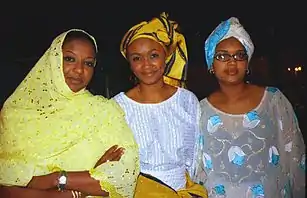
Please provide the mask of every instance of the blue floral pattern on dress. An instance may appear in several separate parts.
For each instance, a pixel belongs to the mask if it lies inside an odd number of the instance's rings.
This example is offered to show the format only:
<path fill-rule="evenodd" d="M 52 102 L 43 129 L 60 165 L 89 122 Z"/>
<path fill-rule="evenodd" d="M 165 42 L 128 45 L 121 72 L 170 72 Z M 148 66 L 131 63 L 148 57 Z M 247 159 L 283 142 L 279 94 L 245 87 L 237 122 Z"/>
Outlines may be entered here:
<path fill-rule="evenodd" d="M 305 171 L 306 171 L 305 162 L 306 162 L 305 155 L 306 154 L 303 154 L 300 161 L 300 167 Z"/>
<path fill-rule="evenodd" d="M 223 124 L 221 119 L 219 115 L 214 115 L 210 117 L 209 117 L 207 125 L 207 129 L 209 133 L 212 133 L 216 131 L 219 127 L 220 126 Z"/>
<path fill-rule="evenodd" d="M 288 180 L 288 181 L 284 186 L 284 187 L 281 191 L 281 197 L 284 198 L 290 198 L 290 196 L 291 192 L 290 194 L 291 189 L 290 180 Z"/>
<path fill-rule="evenodd" d="M 271 146 L 269 150 L 269 163 L 274 164 L 272 165 L 277 165 L 279 162 L 279 157 L 280 159 L 279 153 L 276 147 L 275 146 Z"/>
<path fill-rule="evenodd" d="M 228 153 L 228 157 L 230 162 L 239 166 L 242 166 L 243 165 L 245 161 L 245 157 L 246 155 L 240 147 L 237 146 L 233 146 L 229 149 Z"/>
<path fill-rule="evenodd" d="M 262 184 L 258 184 L 256 185 L 255 185 L 251 187 L 252 194 L 253 196 L 251 197 L 256 198 L 260 198 L 264 197 L 264 189 Z"/>
<path fill-rule="evenodd" d="M 244 115 L 243 122 L 243 126 L 247 128 L 255 128 L 260 122 L 260 118 L 257 112 L 258 111 L 251 111 L 249 112 Z"/>
<path fill-rule="evenodd" d="M 268 89 L 266 90 L 272 93 L 274 93 L 278 91 L 278 88 L 274 87 L 269 87 L 265 88 Z"/>
<path fill-rule="evenodd" d="M 235 154 L 235 157 L 232 162 L 235 164 L 240 166 L 243 165 L 245 157 L 244 156 L 240 156 L 237 154 Z"/>
<path fill-rule="evenodd" d="M 210 169 L 212 169 L 213 168 L 212 161 L 211 157 L 206 153 L 203 154 L 203 159 L 205 168 Z"/>
<path fill-rule="evenodd" d="M 214 188 L 215 194 L 220 195 L 225 195 L 226 194 L 224 185 L 220 184 L 216 185 Z"/>

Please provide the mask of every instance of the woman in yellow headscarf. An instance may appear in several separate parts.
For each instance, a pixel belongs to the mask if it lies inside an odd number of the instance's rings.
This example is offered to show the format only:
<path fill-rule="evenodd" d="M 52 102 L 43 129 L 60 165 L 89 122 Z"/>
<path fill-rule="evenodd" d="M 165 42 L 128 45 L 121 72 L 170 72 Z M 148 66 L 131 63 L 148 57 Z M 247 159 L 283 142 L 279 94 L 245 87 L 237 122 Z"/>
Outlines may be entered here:
<path fill-rule="evenodd" d="M 199 127 L 200 109 L 198 100 L 194 94 L 186 89 L 182 88 L 185 84 L 187 65 L 187 51 L 184 36 L 178 32 L 178 26 L 176 22 L 169 20 L 167 14 L 164 13 L 148 22 L 143 22 L 133 27 L 127 32 L 122 41 L 120 49 L 123 56 L 127 59 L 134 74 L 138 79 L 138 84 L 126 93 L 122 92 L 115 96 L 115 99 L 125 111 L 126 119 L 134 134 L 139 147 L 141 170 L 136 190 L 135 197 L 147 198 L 160 197 L 177 198 L 182 197 L 186 198 L 193 197 L 207 197 L 206 191 L 202 186 L 195 183 L 191 180 L 197 171 L 196 166 L 197 152 L 196 143 L 200 134 Z"/>
<path fill-rule="evenodd" d="M 59 35 L 10 97 L 6 101 L 1 111 L 0 134 L 0 186 L 7 186 L 0 189 L 0 193 L 7 193 L 14 197 L 80 197 L 80 191 L 85 195 L 90 195 L 116 197 L 133 197 L 137 176 L 139 172 L 138 147 L 128 126 L 125 121 L 123 113 L 120 108 L 114 101 L 110 101 L 100 96 L 94 96 L 87 91 L 86 87 L 92 76 L 96 60 L 97 47 L 94 38 L 84 31 L 74 29 Z M 125 149 L 122 156 L 121 150 L 117 151 L 113 144 Z M 61 192 L 51 189 L 58 188 Z"/>

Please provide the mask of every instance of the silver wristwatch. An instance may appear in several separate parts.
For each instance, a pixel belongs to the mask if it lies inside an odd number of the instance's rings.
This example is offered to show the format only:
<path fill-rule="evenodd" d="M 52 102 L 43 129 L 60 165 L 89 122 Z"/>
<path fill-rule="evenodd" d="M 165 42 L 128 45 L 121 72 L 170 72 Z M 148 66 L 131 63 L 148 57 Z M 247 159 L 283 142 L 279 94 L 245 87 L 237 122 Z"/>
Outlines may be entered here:
<path fill-rule="evenodd" d="M 64 171 L 60 171 L 60 173 L 58 179 L 58 184 L 57 186 L 59 191 L 64 191 L 65 189 L 66 183 L 67 185 L 67 173 Z"/>

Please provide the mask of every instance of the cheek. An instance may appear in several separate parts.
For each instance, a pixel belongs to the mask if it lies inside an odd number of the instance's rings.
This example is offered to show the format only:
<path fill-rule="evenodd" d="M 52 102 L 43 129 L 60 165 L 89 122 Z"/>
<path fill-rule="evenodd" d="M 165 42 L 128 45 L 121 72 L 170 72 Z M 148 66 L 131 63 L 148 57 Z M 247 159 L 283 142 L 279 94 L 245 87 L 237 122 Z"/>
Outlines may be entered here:
<path fill-rule="evenodd" d="M 247 70 L 248 66 L 247 62 L 239 62 L 238 64 L 238 68 L 241 72 L 241 70 L 245 72 Z"/>
<path fill-rule="evenodd" d="M 88 81 L 90 81 L 92 77 L 94 72 L 94 68 L 87 68 L 89 69 L 85 69 L 84 72 L 85 79 Z"/>
<path fill-rule="evenodd" d="M 163 59 L 159 59 L 154 61 L 153 60 L 153 65 L 155 65 L 155 67 L 160 69 L 164 70 L 166 63 L 165 65 L 165 60 Z"/>
<path fill-rule="evenodd" d="M 237 67 L 239 71 L 240 76 L 244 76 L 246 74 L 247 70 L 247 68 L 248 68 L 246 63 L 242 62 L 238 62 Z"/>
<path fill-rule="evenodd" d="M 214 73 L 219 73 L 223 72 L 226 68 L 226 65 L 224 64 L 218 63 L 220 64 L 215 63 L 215 65 L 214 63 L 212 67 L 214 71 Z"/>
<path fill-rule="evenodd" d="M 65 63 L 64 61 L 63 66 L 63 70 L 64 76 L 70 74 L 72 71 L 73 73 L 73 71 L 76 66 L 76 65 L 72 63 L 66 63 L 68 62 Z"/>
<path fill-rule="evenodd" d="M 130 68 L 132 72 L 136 74 L 136 73 L 140 72 L 142 68 L 141 64 L 134 63 L 130 63 Z"/>
<path fill-rule="evenodd" d="M 63 71 L 64 75 L 68 73 L 70 69 L 70 65 L 65 63 L 64 61 L 63 66 Z"/>

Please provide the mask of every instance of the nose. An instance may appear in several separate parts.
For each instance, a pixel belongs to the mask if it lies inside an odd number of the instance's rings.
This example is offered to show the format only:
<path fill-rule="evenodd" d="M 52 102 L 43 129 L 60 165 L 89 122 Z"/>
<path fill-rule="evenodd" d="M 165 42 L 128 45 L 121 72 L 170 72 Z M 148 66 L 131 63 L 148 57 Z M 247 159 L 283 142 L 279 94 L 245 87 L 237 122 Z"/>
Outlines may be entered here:
<path fill-rule="evenodd" d="M 82 61 L 78 61 L 75 65 L 74 70 L 76 73 L 81 74 L 83 73 L 84 67 Z"/>
<path fill-rule="evenodd" d="M 231 56 L 230 60 L 227 62 L 229 66 L 230 65 L 236 65 L 237 64 L 237 60 L 233 57 L 235 56 Z"/>
<path fill-rule="evenodd" d="M 145 58 L 144 56 L 143 63 L 144 68 L 148 68 L 151 67 L 151 63 L 150 58 L 146 57 Z"/>

